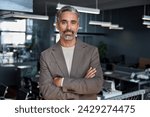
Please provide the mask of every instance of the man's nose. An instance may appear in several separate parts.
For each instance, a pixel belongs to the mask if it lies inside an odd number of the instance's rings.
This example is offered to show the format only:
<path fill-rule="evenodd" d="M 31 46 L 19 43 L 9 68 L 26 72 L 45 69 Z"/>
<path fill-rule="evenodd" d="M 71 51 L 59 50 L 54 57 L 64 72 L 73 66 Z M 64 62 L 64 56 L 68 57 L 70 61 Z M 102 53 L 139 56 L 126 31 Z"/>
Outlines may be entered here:
<path fill-rule="evenodd" d="M 69 29 L 71 29 L 71 24 L 69 22 L 67 25 L 67 29 L 71 30 Z"/>

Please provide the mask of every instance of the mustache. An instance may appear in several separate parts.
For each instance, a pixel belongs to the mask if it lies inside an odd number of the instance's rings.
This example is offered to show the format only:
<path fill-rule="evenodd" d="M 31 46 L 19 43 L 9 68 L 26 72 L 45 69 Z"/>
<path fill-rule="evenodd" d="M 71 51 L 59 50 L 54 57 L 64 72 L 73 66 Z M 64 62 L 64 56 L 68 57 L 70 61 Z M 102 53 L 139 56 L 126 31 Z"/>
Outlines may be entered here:
<path fill-rule="evenodd" d="M 68 29 L 64 31 L 64 33 L 68 32 L 72 32 L 70 33 L 74 34 L 74 31 L 70 30 L 69 31 Z"/>

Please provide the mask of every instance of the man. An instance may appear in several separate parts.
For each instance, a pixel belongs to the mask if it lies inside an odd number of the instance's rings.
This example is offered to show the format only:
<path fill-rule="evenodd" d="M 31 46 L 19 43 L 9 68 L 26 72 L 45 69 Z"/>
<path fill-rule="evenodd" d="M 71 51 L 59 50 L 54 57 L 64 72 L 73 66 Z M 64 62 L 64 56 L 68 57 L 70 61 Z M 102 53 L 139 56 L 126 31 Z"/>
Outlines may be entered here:
<path fill-rule="evenodd" d="M 98 50 L 96 47 L 87 44 L 77 39 L 77 33 L 79 26 L 79 15 L 78 11 L 74 8 L 69 6 L 65 6 L 57 12 L 57 19 L 56 26 L 59 31 L 60 35 L 60 39 L 59 42 L 54 45 L 41 53 L 40 62 L 40 80 L 39 78 L 40 92 L 41 92 L 44 99 L 51 99 L 70 100 L 68 99 L 78 100 L 87 99 L 85 100 L 94 99 L 92 100 L 97 99 L 97 93 L 101 92 L 103 81 L 103 76 L 100 64 Z"/>

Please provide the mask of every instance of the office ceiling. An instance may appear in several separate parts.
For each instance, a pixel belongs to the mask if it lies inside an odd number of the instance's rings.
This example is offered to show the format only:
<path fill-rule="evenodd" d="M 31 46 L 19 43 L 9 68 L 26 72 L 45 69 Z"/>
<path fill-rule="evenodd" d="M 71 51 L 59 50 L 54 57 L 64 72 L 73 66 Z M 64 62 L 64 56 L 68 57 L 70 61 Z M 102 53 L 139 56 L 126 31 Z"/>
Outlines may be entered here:
<path fill-rule="evenodd" d="M 68 4 L 78 6 L 89 7 L 94 8 L 98 7 L 101 10 L 106 10 L 122 8 L 137 6 L 143 6 L 147 4 L 148 5 L 150 5 L 150 0 L 33 0 L 34 4 L 33 2 L 34 8 L 34 12 L 39 14 L 43 14 L 47 13 L 52 14 L 56 12 L 56 7 L 57 3 Z"/>
<path fill-rule="evenodd" d="M 107 10 L 123 8 L 131 7 L 135 6 L 139 6 L 150 5 L 150 0 L 33 0 L 33 14 L 44 15 L 55 15 L 56 11 L 57 2 L 58 3 L 66 4 L 70 5 L 86 7 L 93 8 L 98 8 L 102 11 L 103 10 Z M 1 5 L 1 7 L 5 6 L 6 8 L 6 12 L 2 10 L 2 12 L 0 9 L 0 16 L 1 16 L 8 13 L 7 10 L 9 11 L 11 8 L 11 6 L 17 8 L 15 9 L 19 8 L 15 5 L 21 5 L 22 7 L 22 12 L 26 12 L 25 8 L 27 5 L 27 8 L 30 7 L 32 8 L 32 6 L 28 4 L 30 4 L 30 0 L 24 2 L 24 0 L 13 0 L 14 6 L 11 2 L 11 0 L 6 0 L 10 2 L 9 3 Z M 2 2 L 5 0 L 0 0 Z M 13 9 L 12 10 L 13 12 Z"/>

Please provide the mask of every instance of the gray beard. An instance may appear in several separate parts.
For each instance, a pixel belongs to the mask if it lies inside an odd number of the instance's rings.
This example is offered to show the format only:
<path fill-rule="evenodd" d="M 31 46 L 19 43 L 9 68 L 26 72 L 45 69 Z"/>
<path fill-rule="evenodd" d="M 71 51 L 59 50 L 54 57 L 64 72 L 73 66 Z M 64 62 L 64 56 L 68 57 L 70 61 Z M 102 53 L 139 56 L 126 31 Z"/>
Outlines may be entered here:
<path fill-rule="evenodd" d="M 63 38 L 68 41 L 72 40 L 77 37 L 77 34 L 73 35 L 75 34 L 71 35 L 62 35 Z"/>
<path fill-rule="evenodd" d="M 73 34 L 72 36 L 70 35 L 66 35 L 65 34 L 64 39 L 70 41 L 68 40 L 73 40 L 74 38 Z"/>

